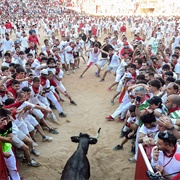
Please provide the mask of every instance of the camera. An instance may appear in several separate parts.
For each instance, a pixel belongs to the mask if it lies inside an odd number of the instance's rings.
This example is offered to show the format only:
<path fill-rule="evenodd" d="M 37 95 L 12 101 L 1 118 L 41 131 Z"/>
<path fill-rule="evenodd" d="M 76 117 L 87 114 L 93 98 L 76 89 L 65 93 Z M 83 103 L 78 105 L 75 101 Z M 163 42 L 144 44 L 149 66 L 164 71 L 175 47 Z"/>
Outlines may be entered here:
<path fill-rule="evenodd" d="M 158 174 L 152 172 L 148 170 L 146 173 L 146 174 L 149 179 L 150 180 L 167 180 L 167 178 L 164 178 L 162 177 Z"/>

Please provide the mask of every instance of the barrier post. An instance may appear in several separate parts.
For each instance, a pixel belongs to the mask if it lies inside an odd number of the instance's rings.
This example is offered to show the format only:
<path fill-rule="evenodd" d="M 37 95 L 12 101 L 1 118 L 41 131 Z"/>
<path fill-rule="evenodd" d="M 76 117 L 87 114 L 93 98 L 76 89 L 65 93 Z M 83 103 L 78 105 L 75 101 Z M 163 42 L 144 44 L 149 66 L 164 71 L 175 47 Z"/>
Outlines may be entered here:
<path fill-rule="evenodd" d="M 147 170 L 152 171 L 150 172 L 154 172 L 149 161 L 147 156 L 141 143 L 140 145 L 139 143 L 138 148 L 138 155 L 136 165 L 135 175 L 134 180 L 149 180 L 149 179 L 146 174 Z"/>

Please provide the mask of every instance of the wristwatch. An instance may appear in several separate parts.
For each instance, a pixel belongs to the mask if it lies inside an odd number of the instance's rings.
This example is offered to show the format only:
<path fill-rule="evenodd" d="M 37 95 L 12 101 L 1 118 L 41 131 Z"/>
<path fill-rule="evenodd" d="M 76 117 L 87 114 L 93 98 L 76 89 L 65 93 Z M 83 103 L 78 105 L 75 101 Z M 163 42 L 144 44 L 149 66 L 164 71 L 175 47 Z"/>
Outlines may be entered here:
<path fill-rule="evenodd" d="M 168 129 L 171 130 L 171 131 L 175 129 L 175 127 L 173 126 L 170 128 Z"/>

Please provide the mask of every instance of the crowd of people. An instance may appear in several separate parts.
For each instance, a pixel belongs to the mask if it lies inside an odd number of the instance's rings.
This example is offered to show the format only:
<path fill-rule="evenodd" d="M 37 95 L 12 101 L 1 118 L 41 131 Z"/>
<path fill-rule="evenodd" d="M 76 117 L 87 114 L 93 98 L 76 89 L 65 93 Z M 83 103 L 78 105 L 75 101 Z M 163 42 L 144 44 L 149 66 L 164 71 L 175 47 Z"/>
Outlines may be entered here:
<path fill-rule="evenodd" d="M 26 2 L 23 7 L 22 2 L 14 2 L 15 6 L 10 6 L 12 2 L 4 1 L 4 5 L 1 9 L 1 14 L 6 14 L 6 18 L 0 19 L 0 49 L 2 62 L 1 67 L 0 94 L 0 139 L 5 162 L 10 175 L 13 180 L 19 180 L 20 176 L 17 170 L 15 154 L 18 157 L 18 149 L 23 150 L 24 154 L 23 161 L 27 162 L 29 166 L 37 167 L 41 165 L 37 160 L 31 157 L 31 152 L 36 156 L 40 155 L 36 148 L 37 144 L 35 138 L 36 130 L 42 137 L 42 141 L 51 142 L 53 138 L 45 134 L 43 127 L 49 130 L 49 133 L 56 134 L 60 133 L 48 123 L 48 119 L 52 119 L 56 124 L 60 123 L 52 109 L 56 109 L 60 117 L 66 117 L 62 107 L 63 98 L 62 95 L 68 99 L 72 105 L 77 105 L 63 84 L 62 80 L 65 72 L 66 76 L 74 74 L 76 77 L 76 70 L 81 72 L 80 78 L 82 78 L 89 68 L 94 64 L 97 68 L 95 76 L 100 77 L 99 82 L 108 81 L 108 77 L 114 73 L 114 82 L 109 81 L 108 91 L 112 91 L 113 88 L 117 87 L 117 93 L 111 98 L 111 104 L 115 106 L 119 103 L 119 107 L 114 112 L 110 112 L 106 119 L 108 121 L 115 121 L 117 117 L 119 122 L 125 122 L 120 135 L 122 141 L 112 149 L 115 150 L 122 150 L 126 142 L 132 138 L 132 147 L 131 151 L 135 156 L 128 159 L 132 162 L 137 162 L 137 156 L 138 144 L 142 143 L 146 151 L 148 157 L 154 170 L 163 176 L 168 174 L 170 179 L 179 179 L 176 172 L 180 171 L 180 163 L 178 162 L 180 151 L 180 145 L 177 143 L 180 136 L 179 128 L 180 124 L 180 54 L 180 18 L 175 16 L 163 17 L 149 16 L 145 17 L 132 15 L 116 17 L 94 17 L 79 14 L 60 6 L 57 2 L 48 5 L 48 1 L 43 1 L 33 8 L 33 1 Z M 61 7 L 59 13 L 49 13 L 49 11 L 44 11 L 43 5 L 48 9 L 54 5 Z M 83 70 L 80 69 L 81 64 L 87 61 L 87 67 Z M 131 32 L 131 37 L 127 36 L 127 31 Z M 44 44 L 39 43 L 43 39 Z"/>

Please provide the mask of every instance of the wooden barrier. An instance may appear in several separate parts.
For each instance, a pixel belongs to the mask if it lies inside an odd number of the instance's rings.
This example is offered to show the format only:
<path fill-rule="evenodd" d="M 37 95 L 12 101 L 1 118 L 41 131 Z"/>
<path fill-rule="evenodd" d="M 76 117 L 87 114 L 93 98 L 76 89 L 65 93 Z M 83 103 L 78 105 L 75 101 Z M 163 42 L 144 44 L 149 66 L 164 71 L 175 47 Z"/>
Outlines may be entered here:
<path fill-rule="evenodd" d="M 149 180 L 149 179 L 146 174 L 147 170 L 148 170 L 154 173 L 154 172 L 149 161 L 142 145 L 143 144 L 139 144 L 138 151 L 138 156 L 136 164 L 136 167 L 134 180 Z"/>
<path fill-rule="evenodd" d="M 2 143 L 0 140 L 0 180 L 7 180 L 8 179 L 8 175 L 6 165 L 4 160 L 4 156 L 2 150 Z"/>

